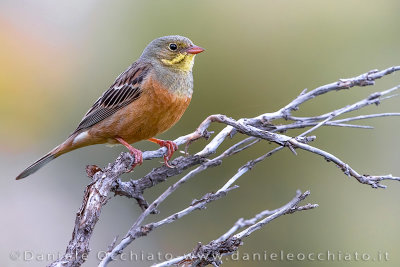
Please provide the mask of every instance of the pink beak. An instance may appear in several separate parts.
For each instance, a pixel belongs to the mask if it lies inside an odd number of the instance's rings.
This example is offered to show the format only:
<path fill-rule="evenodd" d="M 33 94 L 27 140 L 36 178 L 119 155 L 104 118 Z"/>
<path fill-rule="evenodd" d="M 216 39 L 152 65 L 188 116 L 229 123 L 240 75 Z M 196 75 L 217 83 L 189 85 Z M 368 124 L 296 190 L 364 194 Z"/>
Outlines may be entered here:
<path fill-rule="evenodd" d="M 194 45 L 186 49 L 186 52 L 190 54 L 197 54 L 202 52 L 206 49 L 204 49 L 198 46 Z"/>

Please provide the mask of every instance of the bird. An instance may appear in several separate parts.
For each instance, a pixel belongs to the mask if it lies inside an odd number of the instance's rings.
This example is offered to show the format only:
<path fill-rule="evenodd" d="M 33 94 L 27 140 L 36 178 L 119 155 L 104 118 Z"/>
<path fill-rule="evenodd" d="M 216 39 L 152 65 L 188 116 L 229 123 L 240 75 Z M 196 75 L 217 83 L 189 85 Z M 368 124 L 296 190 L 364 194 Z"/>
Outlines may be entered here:
<path fill-rule="evenodd" d="M 148 44 L 138 59 L 116 78 L 112 84 L 91 107 L 83 117 L 77 127 L 66 140 L 28 167 L 17 176 L 17 180 L 24 178 L 32 174 L 54 159 L 68 152 L 84 147 L 97 144 L 123 144 L 135 157 L 132 168 L 143 163 L 142 152 L 130 145 L 142 140 L 148 140 L 168 149 L 164 157 L 165 166 L 171 167 L 168 162 L 178 147 L 174 142 L 155 138 L 155 136 L 166 131 L 179 121 L 191 101 L 193 90 L 193 76 L 192 72 L 195 56 L 205 50 L 194 44 L 189 38 L 177 35 L 171 35 L 155 39 Z"/>

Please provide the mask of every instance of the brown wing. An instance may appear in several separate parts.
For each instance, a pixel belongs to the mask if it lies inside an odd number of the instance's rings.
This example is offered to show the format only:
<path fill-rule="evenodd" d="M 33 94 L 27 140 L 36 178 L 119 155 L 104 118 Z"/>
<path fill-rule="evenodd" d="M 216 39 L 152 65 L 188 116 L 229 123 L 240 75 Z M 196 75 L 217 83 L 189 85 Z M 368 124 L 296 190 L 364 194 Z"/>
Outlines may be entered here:
<path fill-rule="evenodd" d="M 118 76 L 114 83 L 110 87 L 94 104 L 91 108 L 85 115 L 73 134 L 79 131 L 84 130 L 94 125 L 115 113 L 115 112 L 129 104 L 140 97 L 141 93 L 141 87 L 143 79 L 145 78 L 149 71 L 149 65 L 140 65 L 135 62 L 124 72 Z"/>

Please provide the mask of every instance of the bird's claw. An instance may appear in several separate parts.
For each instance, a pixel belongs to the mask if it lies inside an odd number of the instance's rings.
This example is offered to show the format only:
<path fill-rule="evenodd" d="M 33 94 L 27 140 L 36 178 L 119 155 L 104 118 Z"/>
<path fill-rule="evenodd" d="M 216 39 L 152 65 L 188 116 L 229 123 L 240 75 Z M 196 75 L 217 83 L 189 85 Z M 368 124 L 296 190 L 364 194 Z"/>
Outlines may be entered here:
<path fill-rule="evenodd" d="M 162 147 L 166 147 L 167 149 L 167 151 L 165 155 L 164 156 L 164 163 L 167 167 L 171 168 L 175 168 L 174 167 L 170 165 L 168 161 L 172 158 L 173 153 L 178 150 L 178 148 L 177 144 L 172 141 L 166 140 L 167 141 L 161 140 L 159 141 L 162 141 L 158 144 Z"/>
<path fill-rule="evenodd" d="M 143 158 L 142 151 L 141 151 L 137 149 L 133 148 L 132 151 L 130 148 L 130 152 L 133 157 L 134 155 L 134 162 L 132 164 L 131 169 L 128 170 L 128 173 L 132 171 L 133 171 L 134 168 L 139 165 L 142 165 L 143 161 Z"/>
<path fill-rule="evenodd" d="M 171 158 L 173 154 L 178 148 L 177 144 L 175 142 L 168 140 L 162 140 L 154 138 L 150 138 L 149 141 L 156 143 L 162 147 L 164 147 L 168 150 L 167 151 L 164 156 L 164 162 L 166 166 L 170 168 L 175 168 L 168 163 L 168 162 Z"/>

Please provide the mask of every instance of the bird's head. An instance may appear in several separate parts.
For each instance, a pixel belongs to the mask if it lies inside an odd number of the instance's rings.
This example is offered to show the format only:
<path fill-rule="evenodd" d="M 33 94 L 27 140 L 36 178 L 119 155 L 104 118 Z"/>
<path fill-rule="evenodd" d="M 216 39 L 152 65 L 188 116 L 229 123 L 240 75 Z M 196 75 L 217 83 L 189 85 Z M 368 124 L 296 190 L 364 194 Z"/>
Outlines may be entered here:
<path fill-rule="evenodd" d="M 194 63 L 194 59 L 195 55 L 204 51 L 204 49 L 198 46 L 194 45 L 191 40 L 182 36 L 175 35 L 171 36 L 166 36 L 158 38 L 154 40 L 146 47 L 141 56 L 141 58 L 154 62 L 155 61 L 169 68 L 182 71 L 189 72 L 191 71 Z"/>

